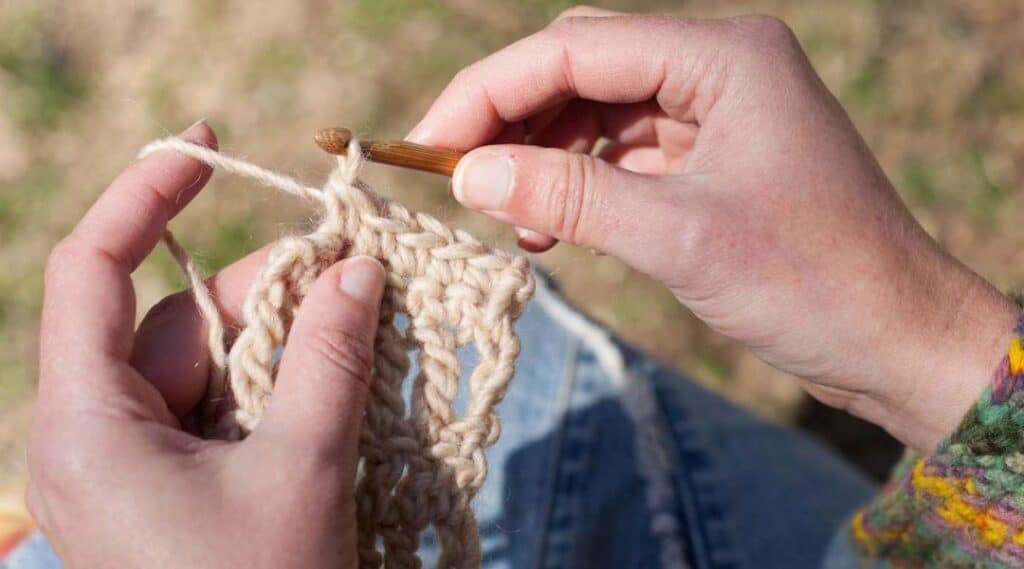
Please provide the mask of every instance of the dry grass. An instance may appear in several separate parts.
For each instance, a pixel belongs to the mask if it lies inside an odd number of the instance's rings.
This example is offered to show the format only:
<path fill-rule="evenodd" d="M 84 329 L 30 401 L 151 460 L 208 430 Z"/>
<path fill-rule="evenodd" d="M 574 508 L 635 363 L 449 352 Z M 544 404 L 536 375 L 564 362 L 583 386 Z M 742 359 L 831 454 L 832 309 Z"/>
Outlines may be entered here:
<path fill-rule="evenodd" d="M 212 2 L 70 2 L 14 0 L 0 4 L 0 158 L 0 349 L 0 415 L 7 442 L 0 446 L 0 473 L 19 472 L 18 449 L 33 381 L 42 266 L 48 251 L 145 141 L 179 130 L 205 116 L 220 134 L 223 150 L 312 181 L 322 178 L 330 163 L 308 140 L 317 127 L 339 124 L 373 136 L 402 136 L 458 68 L 544 25 L 567 2 L 531 0 L 517 2 L 376 0 L 252 3 L 235 0 Z M 1024 10 L 1016 0 L 877 1 L 835 0 L 830 2 L 693 0 L 693 2 L 604 2 L 608 6 L 706 16 L 759 12 L 776 14 L 792 24 L 830 88 L 842 99 L 897 186 L 929 231 L 970 265 L 1005 289 L 1024 283 L 1024 225 L 1019 221 L 1024 158 Z M 562 247 L 539 258 L 576 302 L 638 344 L 765 416 L 786 421 L 799 398 L 797 389 L 754 358 L 708 331 L 658 287 L 614 260 Z M 285 198 L 215 177 L 213 184 L 173 225 L 210 271 L 305 221 L 302 210 Z M 494 242 L 509 243 L 508 231 L 456 206 L 447 197 L 440 179 L 375 169 L 368 174 L 377 187 L 411 206 L 437 214 Z M 142 308 L 182 285 L 162 250 L 145 263 L 136 276 Z"/>

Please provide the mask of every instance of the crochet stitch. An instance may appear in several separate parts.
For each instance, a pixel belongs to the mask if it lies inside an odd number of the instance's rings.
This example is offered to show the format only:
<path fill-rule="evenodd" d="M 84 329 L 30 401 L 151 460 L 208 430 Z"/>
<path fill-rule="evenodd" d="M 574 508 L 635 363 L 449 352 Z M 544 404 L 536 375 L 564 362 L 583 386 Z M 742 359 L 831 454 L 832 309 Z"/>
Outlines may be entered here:
<path fill-rule="evenodd" d="M 1024 439 L 1021 435 L 1024 423 L 1024 321 L 1022 320 L 1004 358 L 997 369 L 992 382 L 952 435 L 941 443 L 933 454 L 924 458 L 908 453 L 897 468 L 891 481 L 876 500 L 852 519 L 851 534 L 864 556 L 883 559 L 898 566 L 961 567 L 990 568 L 1024 565 Z"/>
<path fill-rule="evenodd" d="M 277 354 L 284 345 L 297 308 L 318 274 L 346 255 L 370 255 L 386 267 L 387 281 L 375 346 L 374 374 L 360 438 L 361 469 L 356 488 L 359 558 L 362 567 L 416 568 L 422 564 L 416 553 L 422 531 L 433 525 L 441 548 L 440 567 L 479 567 L 481 556 L 478 530 L 470 502 L 488 475 L 484 450 L 498 439 L 501 425 L 494 408 L 505 395 L 520 347 L 513 325 L 535 289 L 527 259 L 485 246 L 465 232 L 451 229 L 434 217 L 412 213 L 395 202 L 381 198 L 356 177 L 363 158 L 354 140 L 322 189 L 308 187 L 292 179 L 174 137 L 148 144 L 142 155 L 169 148 L 213 166 L 309 200 L 320 209 L 321 223 L 307 235 L 284 237 L 274 244 L 262 272 L 249 289 L 243 308 L 244 324 L 229 351 L 225 351 L 224 325 L 206 287 L 185 250 L 167 233 L 164 241 L 184 271 L 210 332 L 211 376 L 203 418 L 207 435 L 236 440 L 255 428 L 272 395 Z M 480 358 L 465 387 L 469 402 L 461 416 L 454 407 L 461 372 L 455 350 L 472 343 Z M 418 351 L 419 371 L 413 380 L 409 410 L 401 392 L 409 371 L 409 351 Z M 404 331 L 395 322 L 398 313 L 408 315 Z"/>

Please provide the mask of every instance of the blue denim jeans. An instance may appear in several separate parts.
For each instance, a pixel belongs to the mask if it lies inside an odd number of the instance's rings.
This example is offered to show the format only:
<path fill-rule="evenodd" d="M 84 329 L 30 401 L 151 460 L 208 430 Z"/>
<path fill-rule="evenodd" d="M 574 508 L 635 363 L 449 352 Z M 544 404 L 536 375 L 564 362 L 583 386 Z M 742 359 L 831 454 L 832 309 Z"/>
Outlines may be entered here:
<path fill-rule="evenodd" d="M 869 499 L 875 489 L 865 477 L 804 434 L 759 420 L 619 341 L 564 303 L 542 281 L 535 300 L 517 325 L 523 345 L 516 376 L 500 411 L 504 434 L 489 453 L 490 475 L 475 502 L 483 543 L 486 568 L 733 568 L 786 569 L 855 566 L 843 540 L 832 540 L 854 510 Z M 0 565 L 0 569 L 51 569 L 60 565 L 40 536 L 33 536 Z M 428 567 L 437 556 L 429 534 L 421 551 Z M 469 350 L 459 357 L 472 360 Z"/>

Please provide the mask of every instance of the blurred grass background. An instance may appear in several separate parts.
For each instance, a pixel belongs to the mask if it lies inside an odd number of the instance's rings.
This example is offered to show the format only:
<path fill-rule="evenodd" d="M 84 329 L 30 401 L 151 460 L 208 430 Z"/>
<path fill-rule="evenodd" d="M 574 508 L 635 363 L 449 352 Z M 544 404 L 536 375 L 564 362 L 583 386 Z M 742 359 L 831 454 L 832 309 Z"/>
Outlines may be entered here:
<path fill-rule="evenodd" d="M 429 3 L 415 0 L 283 1 L 254 4 L 238 0 L 192 2 L 10 0 L 0 3 L 0 279 L 0 480 L 23 473 L 22 447 L 31 409 L 42 268 L 48 251 L 147 140 L 176 132 L 204 116 L 218 132 L 222 150 L 317 183 L 331 164 L 308 140 L 319 126 L 342 125 L 375 137 L 402 137 L 458 69 L 541 27 L 571 3 L 558 0 L 450 0 Z M 968 264 L 1006 290 L 1024 283 L 1024 225 L 1021 221 L 1024 138 L 1024 10 L 1018 0 L 882 0 L 610 1 L 596 3 L 616 9 L 710 17 L 759 12 L 780 16 L 793 27 L 828 86 L 842 100 L 901 193 L 928 231 Z M 573 300 L 628 339 L 765 417 L 776 421 L 826 423 L 838 438 L 864 447 L 861 431 L 804 413 L 804 399 L 795 384 L 703 327 L 662 289 L 612 259 L 563 246 L 537 259 Z M 207 190 L 171 226 L 210 272 L 245 253 L 308 222 L 307 212 L 287 198 L 216 175 Z M 441 178 L 370 168 L 365 174 L 381 192 L 468 229 L 488 241 L 509 246 L 511 232 L 453 204 Z M 136 274 L 140 311 L 182 284 L 167 253 L 158 249 Z"/>

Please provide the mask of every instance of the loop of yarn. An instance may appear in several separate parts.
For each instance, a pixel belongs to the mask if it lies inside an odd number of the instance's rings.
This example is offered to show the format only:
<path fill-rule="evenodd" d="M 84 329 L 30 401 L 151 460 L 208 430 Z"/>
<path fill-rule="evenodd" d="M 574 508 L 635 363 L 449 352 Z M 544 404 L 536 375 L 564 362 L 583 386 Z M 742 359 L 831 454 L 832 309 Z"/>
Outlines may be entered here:
<path fill-rule="evenodd" d="M 249 290 L 243 306 L 243 326 L 229 351 L 225 351 L 224 325 L 208 291 L 186 251 L 167 233 L 164 240 L 183 270 L 210 330 L 211 376 L 203 417 L 206 435 L 237 440 L 256 427 L 273 393 L 276 354 L 283 348 L 298 306 L 318 274 L 346 255 L 370 255 L 386 267 L 387 282 L 376 340 L 374 374 L 360 438 L 361 469 L 356 488 L 359 558 L 362 567 L 417 568 L 422 565 L 417 553 L 421 532 L 433 525 L 441 548 L 440 567 L 477 568 L 481 560 L 480 538 L 470 502 L 488 475 L 485 451 L 500 435 L 500 421 L 493 407 L 504 398 L 521 345 L 512 326 L 533 293 L 534 283 L 527 259 L 485 246 L 465 232 L 453 230 L 440 221 L 379 197 L 357 177 L 363 158 L 355 140 L 322 189 L 308 187 L 288 177 L 175 137 L 152 142 L 140 155 L 170 149 L 315 203 L 322 214 L 319 224 L 310 234 L 282 238 L 272 246 L 266 265 Z M 461 416 L 455 409 L 461 371 L 456 350 L 474 344 L 480 358 L 468 381 L 468 404 Z M 419 372 L 413 380 L 410 409 L 401 394 L 409 369 L 409 351 L 418 353 Z M 397 314 L 408 315 L 404 332 L 394 321 Z"/>

